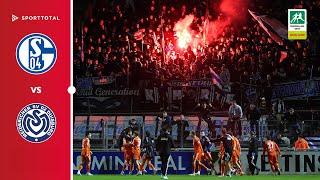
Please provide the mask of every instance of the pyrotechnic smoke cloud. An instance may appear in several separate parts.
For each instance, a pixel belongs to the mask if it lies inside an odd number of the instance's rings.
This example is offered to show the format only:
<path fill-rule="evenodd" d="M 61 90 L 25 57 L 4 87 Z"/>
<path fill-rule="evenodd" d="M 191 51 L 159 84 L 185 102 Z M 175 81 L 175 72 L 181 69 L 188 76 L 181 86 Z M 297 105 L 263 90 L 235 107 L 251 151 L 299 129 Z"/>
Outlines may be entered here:
<path fill-rule="evenodd" d="M 220 11 L 222 16 L 216 20 L 212 21 L 209 22 L 206 28 L 207 35 L 206 36 L 208 44 L 214 41 L 219 37 L 220 37 L 222 33 L 225 29 L 228 26 L 233 23 L 236 24 L 240 24 L 245 21 L 248 18 L 246 17 L 247 13 L 246 13 L 248 8 L 249 0 L 223 0 L 220 5 Z"/>
<path fill-rule="evenodd" d="M 213 8 L 212 11 L 221 12 L 221 16 L 215 20 L 207 21 L 203 27 L 204 34 L 200 35 L 200 32 L 195 32 L 191 30 L 190 26 L 194 19 L 194 15 L 189 15 L 184 18 L 180 20 L 175 24 L 174 29 L 178 38 L 178 46 L 181 48 L 185 48 L 189 46 L 195 47 L 199 44 L 203 44 L 205 43 L 209 44 L 215 41 L 219 37 L 220 37 L 222 33 L 226 27 L 233 23 L 238 24 L 245 21 L 247 17 L 246 16 L 249 0 L 222 0 L 218 10 Z M 199 36 L 201 36 L 204 38 L 199 38 Z"/>
<path fill-rule="evenodd" d="M 190 44 L 188 43 L 192 42 L 193 36 L 191 31 L 190 26 L 193 21 L 194 17 L 193 15 L 188 15 L 183 19 L 181 20 L 176 23 L 173 30 L 176 32 L 176 36 L 178 37 L 178 46 L 181 48 L 185 48 Z"/>

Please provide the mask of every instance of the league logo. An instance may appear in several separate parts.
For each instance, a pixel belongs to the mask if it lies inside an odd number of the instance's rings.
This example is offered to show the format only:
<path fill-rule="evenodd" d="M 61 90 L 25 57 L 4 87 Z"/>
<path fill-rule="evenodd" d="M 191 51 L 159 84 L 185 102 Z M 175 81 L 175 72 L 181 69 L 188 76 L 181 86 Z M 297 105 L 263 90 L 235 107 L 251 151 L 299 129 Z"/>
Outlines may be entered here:
<path fill-rule="evenodd" d="M 16 58 L 19 65 L 23 70 L 31 74 L 36 75 L 42 74 L 48 71 L 52 68 L 55 63 L 57 56 L 57 50 L 55 45 L 53 41 L 47 36 L 43 34 L 39 33 L 34 33 L 26 36 L 20 41 L 16 49 Z"/>
<path fill-rule="evenodd" d="M 22 108 L 17 117 L 17 121 L 16 123 L 17 129 L 20 135 L 27 141 L 33 143 L 41 143 L 47 140 L 52 136 L 55 131 L 56 127 L 56 118 L 52 110 L 47 106 L 43 104 L 37 103 L 32 103 Z"/>
<path fill-rule="evenodd" d="M 288 9 L 288 39 L 291 40 L 303 40 L 307 39 L 307 10 L 305 9 Z"/>

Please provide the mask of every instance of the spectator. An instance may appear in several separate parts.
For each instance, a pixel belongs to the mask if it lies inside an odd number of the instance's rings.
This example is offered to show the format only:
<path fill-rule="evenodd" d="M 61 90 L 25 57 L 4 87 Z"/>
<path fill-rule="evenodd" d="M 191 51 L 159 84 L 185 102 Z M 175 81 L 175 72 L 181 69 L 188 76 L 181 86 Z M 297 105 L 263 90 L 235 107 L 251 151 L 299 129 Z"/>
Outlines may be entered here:
<path fill-rule="evenodd" d="M 212 121 L 211 118 L 210 114 L 212 110 L 212 105 L 210 104 L 206 105 L 208 104 L 204 102 L 205 103 L 199 104 L 201 103 L 197 104 L 196 110 L 200 111 L 199 112 L 199 119 L 197 127 L 197 133 L 200 134 L 201 126 L 202 121 L 204 121 L 208 124 L 209 132 L 210 130 L 211 134 L 215 134 L 215 126 Z"/>
<path fill-rule="evenodd" d="M 260 100 L 260 109 L 262 112 L 262 114 L 267 114 L 267 104 L 265 96 L 264 98 L 263 96 Z"/>
<path fill-rule="evenodd" d="M 278 130 L 282 132 L 284 131 L 284 126 L 283 119 L 285 111 L 285 105 L 283 100 L 282 99 L 278 99 L 274 104 L 273 102 L 272 111 L 273 109 L 273 114 L 275 114 L 275 118 L 276 116 Z"/>
<path fill-rule="evenodd" d="M 256 134 L 257 136 L 258 139 L 259 137 L 259 121 L 261 116 L 261 112 L 260 111 L 256 105 L 252 103 L 250 103 L 250 104 L 246 111 L 246 116 L 250 123 L 250 130 Z"/>
<path fill-rule="evenodd" d="M 282 98 L 278 99 L 274 104 L 273 102 L 273 106 L 272 110 L 273 108 L 273 113 L 277 115 L 277 114 L 281 115 L 279 114 L 284 114 L 285 112 L 285 106 L 284 102 Z M 281 117 L 278 118 L 281 119 Z"/>
<path fill-rule="evenodd" d="M 163 114 L 162 122 L 161 127 L 163 129 L 168 129 L 171 133 L 172 127 L 175 123 L 172 118 L 172 117 L 167 114 L 168 113 L 164 111 Z"/>
<path fill-rule="evenodd" d="M 298 134 L 302 133 L 301 132 L 301 127 L 300 122 L 301 124 L 300 118 L 296 112 L 295 112 L 293 108 L 291 108 L 290 107 L 289 112 L 286 113 L 284 117 L 284 121 L 286 129 L 288 129 L 289 133 L 289 137 L 291 137 L 291 141 L 295 141 L 297 138 Z"/>
<path fill-rule="evenodd" d="M 186 130 L 187 127 L 189 127 L 189 123 L 188 122 L 185 118 L 183 114 L 182 113 L 178 119 L 177 118 L 175 124 L 177 124 L 177 139 L 180 144 L 181 147 L 183 147 L 183 143 L 189 135 L 189 131 Z"/>
<path fill-rule="evenodd" d="M 276 138 L 275 141 L 278 145 L 279 143 L 279 146 L 288 147 L 290 147 L 290 140 L 287 136 L 283 135 L 281 134 L 283 133 L 278 133 Z"/>
<path fill-rule="evenodd" d="M 242 108 L 236 102 L 236 100 L 232 100 L 231 103 L 231 107 L 230 105 L 228 113 L 229 117 L 228 124 L 229 129 L 233 134 L 233 135 L 237 137 L 238 136 L 242 135 L 241 119 L 243 115 Z"/>
<path fill-rule="evenodd" d="M 223 64 L 221 68 L 221 70 L 220 77 L 222 81 L 222 85 L 225 87 L 227 88 L 225 89 L 229 89 L 230 83 L 230 73 L 229 71 L 224 64 Z"/>
<path fill-rule="evenodd" d="M 304 139 L 302 134 L 301 133 L 298 137 L 297 141 L 294 143 L 294 147 L 295 151 L 306 151 L 310 149 L 310 148 L 307 141 Z"/>

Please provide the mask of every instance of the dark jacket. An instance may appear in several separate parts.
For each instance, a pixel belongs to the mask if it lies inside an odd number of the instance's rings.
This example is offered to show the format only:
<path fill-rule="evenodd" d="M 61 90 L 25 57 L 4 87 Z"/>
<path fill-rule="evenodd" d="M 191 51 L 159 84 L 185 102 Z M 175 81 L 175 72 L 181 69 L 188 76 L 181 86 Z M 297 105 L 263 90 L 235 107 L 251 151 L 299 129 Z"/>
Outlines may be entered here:
<path fill-rule="evenodd" d="M 167 128 L 171 129 L 174 124 L 175 126 L 175 123 L 171 117 L 172 116 L 166 116 L 165 118 L 164 116 L 164 121 L 162 121 L 161 128 Z"/>
<path fill-rule="evenodd" d="M 286 113 L 284 117 L 285 123 L 289 126 L 293 126 L 298 125 L 296 124 L 300 122 L 300 118 L 296 113 L 290 114 L 290 113 Z"/>
<path fill-rule="evenodd" d="M 233 148 L 233 144 L 231 135 L 227 134 L 226 135 L 221 137 L 214 140 L 212 141 L 216 143 L 219 142 L 221 142 L 222 141 L 224 149 L 226 150 L 224 151 L 230 154 L 232 154 Z"/>
<path fill-rule="evenodd" d="M 158 137 L 156 141 L 156 148 L 158 152 L 160 155 L 163 154 L 169 155 L 171 152 L 171 148 L 174 148 L 174 143 L 172 138 L 170 134 L 169 134 L 164 131 L 162 131 Z"/>
<path fill-rule="evenodd" d="M 200 140 L 201 142 L 202 147 L 205 153 L 206 152 L 210 152 L 211 145 L 212 145 L 210 140 L 209 137 L 205 136 L 202 136 Z"/>
<path fill-rule="evenodd" d="M 145 154 L 149 157 L 154 157 L 154 143 L 153 139 L 147 136 L 147 138 L 146 136 L 143 142 L 143 147 L 145 150 Z"/>
<path fill-rule="evenodd" d="M 261 114 L 260 110 L 256 107 L 252 110 L 249 108 L 247 108 L 246 113 L 246 115 L 249 121 L 254 122 L 258 121 L 260 119 L 261 115 Z"/>
<path fill-rule="evenodd" d="M 208 106 L 205 108 L 202 106 L 200 106 L 195 109 L 195 110 L 199 112 L 199 116 L 203 119 L 206 119 L 210 117 L 210 113 L 212 109 L 210 108 L 212 107 Z"/>
<path fill-rule="evenodd" d="M 182 131 L 185 131 L 188 126 L 189 128 L 189 124 L 187 120 L 178 120 L 180 121 L 175 121 L 175 124 L 177 124 L 177 131 L 179 135 Z"/>

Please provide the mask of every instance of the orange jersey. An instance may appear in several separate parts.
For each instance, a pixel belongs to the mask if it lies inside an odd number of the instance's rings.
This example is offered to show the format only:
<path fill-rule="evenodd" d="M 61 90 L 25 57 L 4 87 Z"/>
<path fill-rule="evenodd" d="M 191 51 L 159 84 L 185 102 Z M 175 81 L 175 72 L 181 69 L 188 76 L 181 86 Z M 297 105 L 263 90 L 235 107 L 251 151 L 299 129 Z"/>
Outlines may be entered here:
<path fill-rule="evenodd" d="M 193 138 L 193 142 L 194 152 L 197 153 L 201 153 L 202 155 L 203 151 L 203 150 L 200 139 L 198 137 L 194 137 L 196 138 Z"/>
<path fill-rule="evenodd" d="M 299 139 L 295 142 L 295 145 L 294 143 L 295 150 L 300 151 L 304 151 L 309 149 L 309 147 L 308 143 L 305 139 L 301 138 L 297 138 Z"/>
<path fill-rule="evenodd" d="M 138 152 L 139 151 L 140 153 L 141 139 L 137 136 L 133 139 L 134 151 L 134 152 Z"/>
<path fill-rule="evenodd" d="M 203 157 L 203 150 L 201 142 L 199 138 L 197 137 L 196 137 L 194 138 L 193 139 L 194 155 L 194 160 L 196 160 L 201 161 Z"/>
<path fill-rule="evenodd" d="M 240 143 L 238 139 L 236 137 L 232 136 L 233 150 L 233 152 L 231 158 L 233 162 L 235 162 L 239 161 L 240 157 L 241 149 Z"/>
<path fill-rule="evenodd" d="M 263 149 L 263 155 L 266 151 L 268 154 L 269 155 L 276 155 L 280 154 L 280 150 L 277 144 L 274 142 L 270 140 L 269 140 L 265 142 Z"/>
<path fill-rule="evenodd" d="M 133 149 L 134 145 L 128 141 L 128 142 L 124 140 L 123 149 L 122 147 L 124 154 L 124 159 L 127 161 L 129 161 L 133 159 L 133 154 L 134 156 L 133 151 Z"/>
<path fill-rule="evenodd" d="M 90 139 L 88 138 L 84 138 L 82 141 L 82 150 L 81 155 L 84 156 L 90 156 L 91 154 Z"/>
<path fill-rule="evenodd" d="M 125 154 L 129 154 L 133 152 L 133 149 L 134 145 L 128 141 L 128 142 L 124 140 L 123 146 L 121 147 L 123 147 L 123 151 Z"/>
<path fill-rule="evenodd" d="M 233 151 L 236 153 L 240 155 L 241 151 L 241 146 L 239 141 L 238 138 L 237 138 L 233 136 L 232 135 L 233 147 Z"/>
<path fill-rule="evenodd" d="M 141 157 L 140 156 L 141 153 L 140 148 L 141 144 L 141 140 L 137 135 L 133 140 L 133 149 L 134 159 L 139 160 L 140 160 Z"/>

